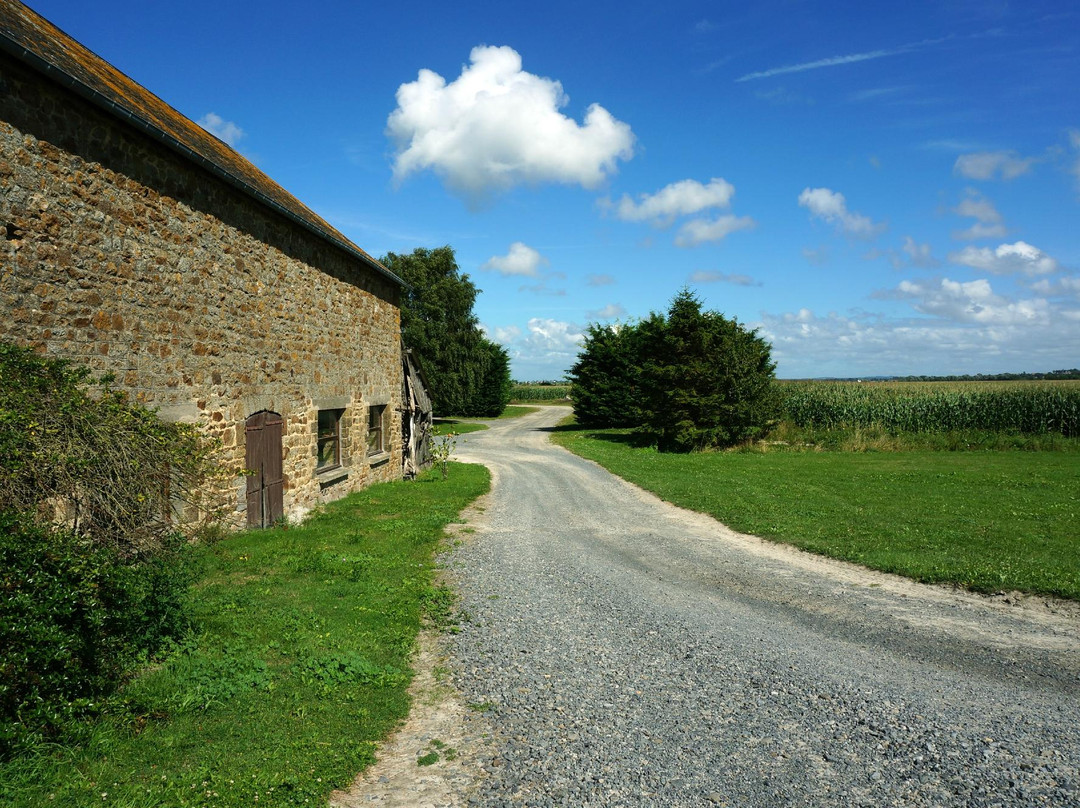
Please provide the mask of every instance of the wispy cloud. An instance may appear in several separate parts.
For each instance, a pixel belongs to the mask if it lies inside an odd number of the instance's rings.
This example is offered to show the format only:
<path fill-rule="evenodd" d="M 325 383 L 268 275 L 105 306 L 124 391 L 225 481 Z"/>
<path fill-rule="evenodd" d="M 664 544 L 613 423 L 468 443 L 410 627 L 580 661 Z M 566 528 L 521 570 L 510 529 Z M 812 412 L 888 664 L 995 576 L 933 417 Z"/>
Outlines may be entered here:
<path fill-rule="evenodd" d="M 881 49 L 860 53 L 834 56 L 817 60 L 791 65 L 782 66 L 749 73 L 737 78 L 734 82 L 742 82 L 807 71 L 817 69 L 850 64 L 913 52 L 942 42 L 944 39 L 934 39 L 903 45 L 899 47 L 890 49 Z"/>

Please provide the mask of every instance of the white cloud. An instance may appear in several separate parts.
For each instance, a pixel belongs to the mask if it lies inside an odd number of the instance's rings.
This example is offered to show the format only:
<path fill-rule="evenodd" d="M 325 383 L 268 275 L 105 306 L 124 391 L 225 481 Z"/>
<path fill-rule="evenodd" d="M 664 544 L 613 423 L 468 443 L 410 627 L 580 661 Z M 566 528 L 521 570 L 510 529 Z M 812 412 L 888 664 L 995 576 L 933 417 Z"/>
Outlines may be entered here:
<path fill-rule="evenodd" d="M 902 249 L 907 256 L 910 263 L 914 266 L 924 268 L 936 266 L 939 263 L 933 258 L 931 248 L 929 244 L 918 244 L 910 235 L 905 237 Z"/>
<path fill-rule="evenodd" d="M 990 201 L 975 191 L 969 189 L 966 196 L 953 211 L 961 216 L 976 218 L 976 223 L 966 230 L 953 232 L 952 237 L 957 240 L 973 240 L 1003 237 L 1007 232 L 1001 215 Z"/>
<path fill-rule="evenodd" d="M 739 286 L 761 286 L 760 282 L 755 280 L 749 276 L 741 274 L 729 274 L 720 272 L 699 270 L 692 273 L 688 279 L 690 283 L 700 284 L 721 282 Z"/>
<path fill-rule="evenodd" d="M 785 66 L 749 73 L 737 78 L 735 82 L 741 82 L 829 67 L 844 65 L 906 53 L 942 41 L 940 40 L 927 40 L 919 43 L 912 43 L 891 49 L 881 49 L 860 53 L 834 56 L 808 62 Z"/>
<path fill-rule="evenodd" d="M 841 193 L 825 188 L 805 188 L 798 197 L 799 205 L 807 208 L 813 216 L 837 225 L 844 233 L 856 238 L 866 239 L 875 237 L 887 227 L 884 223 L 873 223 L 871 219 L 858 213 L 851 212 L 847 209 L 845 197 Z"/>
<path fill-rule="evenodd" d="M 612 319 L 622 317 L 626 315 L 626 310 L 622 305 L 613 303 L 605 306 L 600 309 L 588 312 L 587 315 L 592 320 Z"/>
<path fill-rule="evenodd" d="M 827 262 L 829 257 L 828 248 L 824 245 L 817 248 L 812 248 L 804 247 L 801 251 L 802 256 L 810 263 L 816 265 L 823 265 Z"/>
<path fill-rule="evenodd" d="M 504 345 L 510 344 L 520 337 L 522 333 L 521 328 L 515 325 L 496 327 L 489 332 L 489 335 L 497 342 Z"/>
<path fill-rule="evenodd" d="M 1021 320 L 1009 325 L 998 322 L 952 321 L 938 317 L 915 316 L 891 318 L 865 313 L 846 316 L 834 312 L 820 315 L 806 309 L 780 314 L 765 313 L 756 325 L 760 334 L 772 344 L 779 375 L 786 378 L 829 375 L 842 376 L 979 373 L 1071 367 L 1080 351 L 1080 318 L 1068 309 L 1051 309 L 1048 319 Z"/>
<path fill-rule="evenodd" d="M 722 178 L 712 178 L 707 186 L 690 178 L 669 184 L 654 194 L 640 194 L 638 202 L 634 202 L 629 195 L 625 195 L 613 206 L 617 217 L 626 221 L 650 221 L 659 226 L 668 226 L 676 217 L 694 214 L 712 208 L 728 208 L 735 191 L 735 187 Z"/>
<path fill-rule="evenodd" d="M 757 225 L 755 220 L 748 216 L 738 217 L 731 215 L 723 215 L 714 220 L 700 219 L 690 220 L 681 226 L 675 240 L 676 247 L 690 247 L 713 241 L 720 241 L 728 235 L 737 231 L 752 228 Z"/>
<path fill-rule="evenodd" d="M 1013 244 L 1003 244 L 994 249 L 969 246 L 960 251 L 948 254 L 948 259 L 951 263 L 966 266 L 998 275 L 1019 274 L 1031 277 L 1053 273 L 1060 268 L 1058 262 L 1035 247 L 1022 241 L 1018 241 Z"/>
<path fill-rule="evenodd" d="M 589 274 L 587 280 L 588 286 L 595 287 L 610 285 L 616 284 L 616 279 L 612 276 L 608 274 Z"/>
<path fill-rule="evenodd" d="M 1074 297 L 1080 300 L 1080 276 L 1065 276 L 1052 281 L 1044 278 L 1030 284 L 1029 288 L 1038 294 L 1050 297 Z"/>
<path fill-rule="evenodd" d="M 236 124 L 225 119 L 213 112 L 209 112 L 196 122 L 200 126 L 233 148 L 246 133 Z"/>
<path fill-rule="evenodd" d="M 969 179 L 978 180 L 991 180 L 996 178 L 1011 180 L 1028 172 L 1036 161 L 1034 157 L 1022 158 L 1014 151 L 983 151 L 960 155 L 954 165 L 954 173 Z"/>
<path fill-rule="evenodd" d="M 968 282 L 958 282 L 945 278 L 937 282 L 920 282 L 902 281 L 894 291 L 878 296 L 910 300 L 917 311 L 951 321 L 1003 325 L 1030 324 L 1044 324 L 1048 322 L 1050 309 L 1047 301 L 1041 298 L 1013 301 L 995 294 L 989 281 L 984 278 Z"/>
<path fill-rule="evenodd" d="M 540 267 L 548 265 L 550 261 L 533 248 L 519 241 L 511 244 L 507 256 L 494 256 L 481 265 L 481 269 L 496 271 L 505 276 L 523 276 L 534 277 L 538 276 Z"/>
<path fill-rule="evenodd" d="M 563 357 L 572 358 L 576 355 L 580 344 L 584 338 L 581 327 L 569 322 L 556 320 L 549 318 L 532 318 L 527 323 L 528 333 L 523 343 L 523 351 L 532 358 L 549 358 Z"/>
<path fill-rule="evenodd" d="M 450 83 L 433 71 L 422 68 L 416 81 L 402 84 L 396 93 L 397 107 L 388 118 L 387 131 L 398 147 L 393 170 L 397 182 L 429 168 L 442 177 L 451 190 L 477 202 L 491 193 L 528 183 L 556 182 L 594 188 L 616 171 L 616 162 L 633 156 L 634 136 L 629 125 L 616 119 L 598 103 L 588 106 L 582 125 L 558 111 L 569 101 L 559 81 L 524 72 L 520 55 L 510 47 L 478 46 L 470 52 L 470 64 L 463 67 L 460 76 Z"/>

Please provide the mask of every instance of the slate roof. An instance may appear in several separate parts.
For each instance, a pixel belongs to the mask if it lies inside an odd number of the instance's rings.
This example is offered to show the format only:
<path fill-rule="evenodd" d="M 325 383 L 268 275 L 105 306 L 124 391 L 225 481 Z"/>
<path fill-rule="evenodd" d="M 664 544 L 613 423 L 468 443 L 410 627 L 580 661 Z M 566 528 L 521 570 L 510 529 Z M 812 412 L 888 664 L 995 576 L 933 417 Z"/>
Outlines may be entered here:
<path fill-rule="evenodd" d="M 0 48 L 80 95 L 111 114 L 149 135 L 253 198 L 356 257 L 375 271 L 398 284 L 404 282 L 276 183 L 231 147 L 189 119 L 17 0 L 0 0 Z"/>

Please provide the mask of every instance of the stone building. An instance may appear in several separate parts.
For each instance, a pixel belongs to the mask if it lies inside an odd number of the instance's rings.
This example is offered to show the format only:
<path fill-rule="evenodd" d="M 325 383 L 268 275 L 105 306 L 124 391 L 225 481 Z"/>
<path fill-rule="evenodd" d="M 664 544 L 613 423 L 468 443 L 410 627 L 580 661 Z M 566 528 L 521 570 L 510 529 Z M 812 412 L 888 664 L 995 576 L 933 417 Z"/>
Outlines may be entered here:
<path fill-rule="evenodd" d="M 0 338 L 89 365 L 96 374 L 112 373 L 120 387 L 167 418 L 195 423 L 222 441 L 225 460 L 236 473 L 233 491 L 219 492 L 237 524 L 264 525 L 377 481 L 400 478 L 402 469 L 400 308 L 402 281 L 229 147 L 17 1 L 0 0 Z"/>

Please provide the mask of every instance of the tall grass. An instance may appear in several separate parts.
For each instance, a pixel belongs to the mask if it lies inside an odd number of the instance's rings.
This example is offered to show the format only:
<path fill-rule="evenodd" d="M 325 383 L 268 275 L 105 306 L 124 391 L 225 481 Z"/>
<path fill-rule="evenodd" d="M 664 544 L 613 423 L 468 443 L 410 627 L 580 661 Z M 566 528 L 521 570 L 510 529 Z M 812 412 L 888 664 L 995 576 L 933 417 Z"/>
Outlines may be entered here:
<path fill-rule="evenodd" d="M 788 382 L 780 384 L 785 417 L 798 427 L 831 429 L 873 426 L 902 432 L 943 432 L 973 430 L 1030 434 L 1060 434 L 1067 437 L 1080 436 L 1080 385 L 1068 383 L 1017 383 L 1013 384 Z"/>

